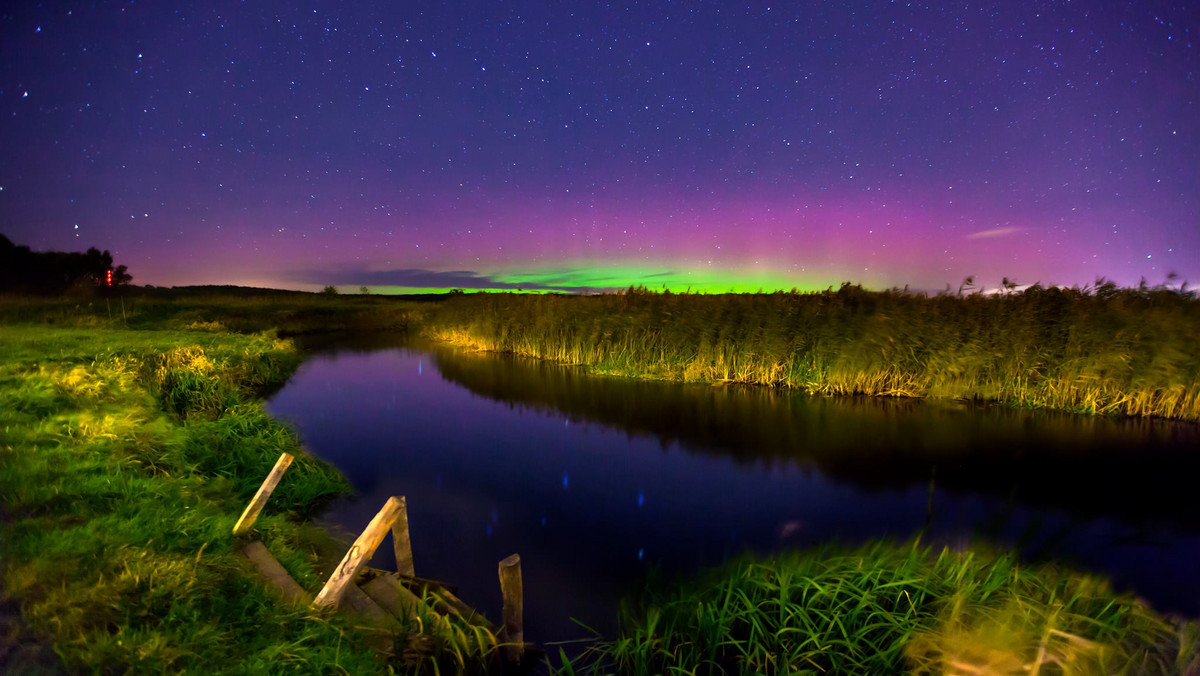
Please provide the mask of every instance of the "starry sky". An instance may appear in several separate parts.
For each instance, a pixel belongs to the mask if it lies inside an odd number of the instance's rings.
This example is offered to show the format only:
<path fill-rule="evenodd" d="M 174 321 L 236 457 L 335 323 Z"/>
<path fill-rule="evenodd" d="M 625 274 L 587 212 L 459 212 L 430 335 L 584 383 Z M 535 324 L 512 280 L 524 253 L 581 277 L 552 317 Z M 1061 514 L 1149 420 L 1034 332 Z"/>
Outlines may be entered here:
<path fill-rule="evenodd" d="M 17 2 L 0 11 L 0 233 L 37 250 L 109 249 L 140 285 L 231 284 L 302 289 L 369 287 L 380 292 L 451 288 L 600 289 L 631 285 L 697 291 L 818 289 L 848 281 L 874 288 L 942 289 L 970 275 L 987 287 L 1001 282 L 1084 285 L 1103 275 L 1123 285 L 1164 282 L 1170 273 L 1200 284 L 1200 145 L 1197 138 L 1200 7 L 1193 2 L 627 2 L 299 2 Z"/>

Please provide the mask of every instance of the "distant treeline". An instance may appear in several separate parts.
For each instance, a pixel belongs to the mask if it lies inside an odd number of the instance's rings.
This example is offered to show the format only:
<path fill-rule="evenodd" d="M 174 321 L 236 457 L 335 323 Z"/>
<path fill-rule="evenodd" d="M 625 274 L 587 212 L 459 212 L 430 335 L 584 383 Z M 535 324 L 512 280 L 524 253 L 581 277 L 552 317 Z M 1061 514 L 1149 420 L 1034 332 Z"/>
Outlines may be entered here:
<path fill-rule="evenodd" d="M 636 287 L 622 294 L 586 297 L 475 294 L 451 298 L 424 314 L 422 329 L 433 338 L 461 345 L 583 365 L 598 373 L 697 382 L 738 382 L 802 389 L 811 393 L 956 398 L 1083 412 L 1200 420 L 1200 354 L 1195 345 L 1200 332 L 1200 300 L 1184 287 L 1146 286 L 1126 290 L 1100 279 L 1095 286 L 1083 288 L 1034 287 L 988 295 L 978 293 L 926 295 L 896 291 L 872 292 L 850 284 L 820 293 L 702 295 L 657 293 Z"/>
<path fill-rule="evenodd" d="M 108 275 L 111 271 L 111 286 L 127 285 L 133 279 L 124 265 L 113 267 L 113 258 L 109 251 L 90 248 L 85 253 L 48 251 L 36 252 L 25 246 L 16 245 L 4 235 L 0 233 L 0 291 L 15 291 L 42 294 L 61 294 L 69 291 L 88 290 L 109 285 Z"/>

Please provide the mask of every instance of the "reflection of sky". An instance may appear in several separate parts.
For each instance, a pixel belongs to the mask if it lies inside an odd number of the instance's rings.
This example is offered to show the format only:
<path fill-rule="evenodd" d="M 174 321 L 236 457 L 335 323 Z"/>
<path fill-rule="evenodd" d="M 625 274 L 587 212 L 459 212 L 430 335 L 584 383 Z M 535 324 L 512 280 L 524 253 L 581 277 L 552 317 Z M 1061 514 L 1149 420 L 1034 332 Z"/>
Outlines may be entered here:
<path fill-rule="evenodd" d="M 570 628 L 571 614 L 600 629 L 611 630 L 617 598 L 636 589 L 636 581 L 653 566 L 671 574 L 712 565 L 747 548 L 759 551 L 811 544 L 837 537 L 853 540 L 886 533 L 904 539 L 919 530 L 925 519 L 926 487 L 864 490 L 798 465 L 736 462 L 729 456 L 691 453 L 672 442 L 664 448 L 655 436 L 634 434 L 480 397 L 442 379 L 425 352 L 395 350 L 311 358 L 269 404 L 271 412 L 296 423 L 308 448 L 337 465 L 356 486 L 358 497 L 328 514 L 329 520 L 357 533 L 390 495 L 407 495 L 417 573 L 460 585 L 463 597 L 495 618 L 499 610 L 495 563 L 514 552 L 521 554 L 525 580 L 527 635 L 542 641 L 582 634 Z M 1112 525 L 1082 525 L 1057 512 L 1042 511 L 1033 517 L 986 496 L 937 496 L 939 526 L 947 533 L 974 533 L 985 527 L 1010 537 L 1028 525 L 1036 538 L 1081 537 L 1097 561 L 1122 561 L 1103 547 Z"/>

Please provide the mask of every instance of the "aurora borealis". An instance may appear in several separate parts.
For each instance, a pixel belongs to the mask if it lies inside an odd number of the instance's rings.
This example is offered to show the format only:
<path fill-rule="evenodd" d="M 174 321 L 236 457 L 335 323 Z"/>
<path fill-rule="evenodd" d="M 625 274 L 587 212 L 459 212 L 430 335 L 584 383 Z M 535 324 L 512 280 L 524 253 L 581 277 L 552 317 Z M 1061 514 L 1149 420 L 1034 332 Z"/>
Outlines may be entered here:
<path fill-rule="evenodd" d="M 1163 282 L 1169 273 L 1200 283 L 1200 157 L 1195 5 L 1184 2 L 848 3 L 455 3 L 217 2 L 200 4 L 68 2 L 7 6 L 0 21 L 0 233 L 37 250 L 109 249 L 141 285 L 228 284 L 314 289 L 327 284 L 388 290 L 463 288 L 583 289 L 629 286 L 716 291 L 824 287 L 845 282 L 937 290 L 971 275 L 985 287 L 1001 282 L 1084 285 L 1103 275 L 1124 285 Z"/>

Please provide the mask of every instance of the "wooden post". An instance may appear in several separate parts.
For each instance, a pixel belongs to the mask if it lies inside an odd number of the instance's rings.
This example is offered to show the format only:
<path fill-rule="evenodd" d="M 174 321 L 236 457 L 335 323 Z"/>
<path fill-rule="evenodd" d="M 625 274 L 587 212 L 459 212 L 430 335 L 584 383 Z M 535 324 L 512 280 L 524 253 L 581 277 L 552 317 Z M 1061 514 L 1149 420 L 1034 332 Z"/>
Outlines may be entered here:
<path fill-rule="evenodd" d="M 399 497 L 400 505 L 395 521 L 391 529 L 396 560 L 397 572 L 405 576 L 411 577 L 415 576 L 408 522 L 406 504 L 406 497 Z"/>
<path fill-rule="evenodd" d="M 523 587 L 519 554 L 514 554 L 499 562 L 499 577 L 503 602 L 502 639 L 505 644 L 504 649 L 506 661 L 520 662 L 524 655 L 523 622 Z"/>
<path fill-rule="evenodd" d="M 356 540 L 313 602 L 313 608 L 336 607 L 345 591 L 362 567 L 373 555 L 395 521 L 397 514 L 404 506 L 404 498 L 394 496 L 389 499 Z"/>
<path fill-rule="evenodd" d="M 292 455 L 283 452 L 271 471 L 265 479 L 251 501 L 247 506 L 240 518 L 233 528 L 233 535 L 240 535 L 248 531 L 256 520 L 269 497 L 294 459 Z"/>

